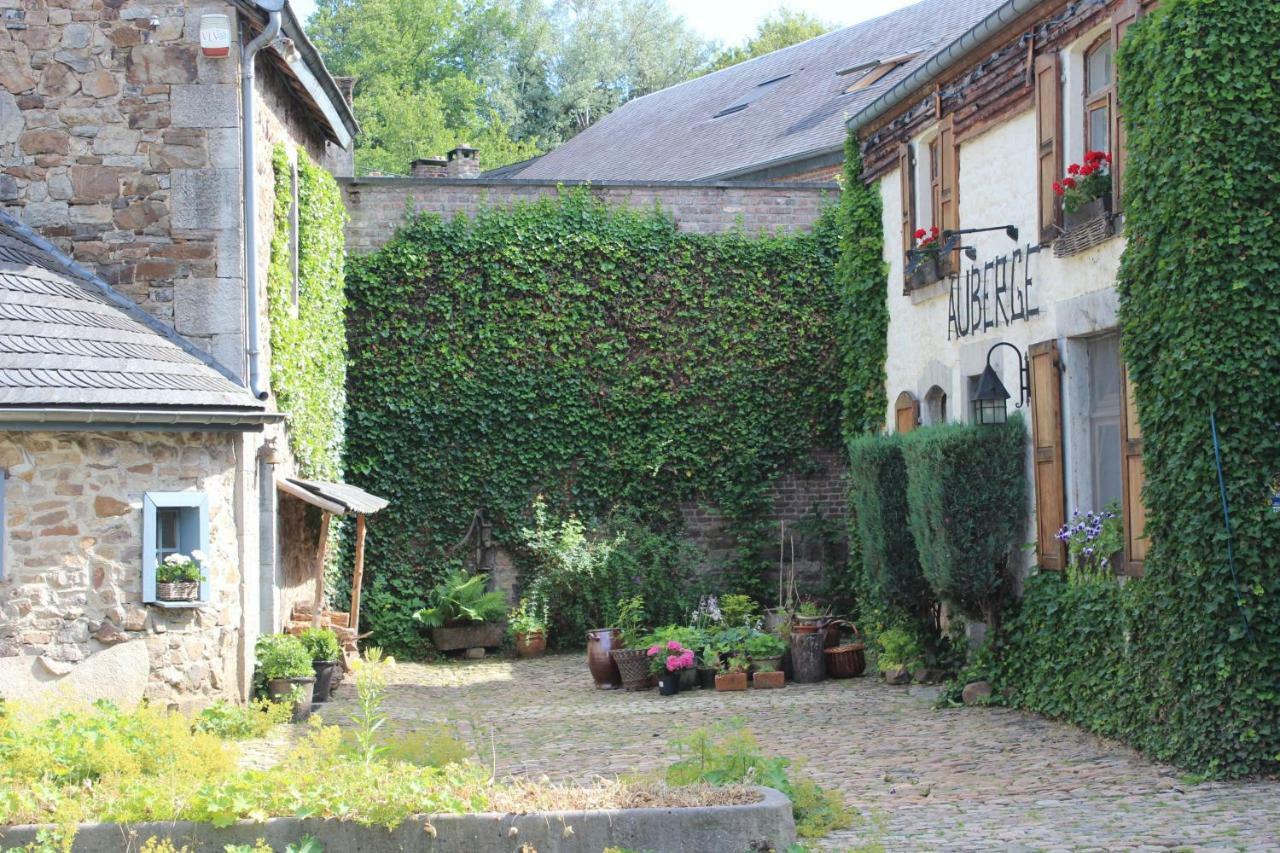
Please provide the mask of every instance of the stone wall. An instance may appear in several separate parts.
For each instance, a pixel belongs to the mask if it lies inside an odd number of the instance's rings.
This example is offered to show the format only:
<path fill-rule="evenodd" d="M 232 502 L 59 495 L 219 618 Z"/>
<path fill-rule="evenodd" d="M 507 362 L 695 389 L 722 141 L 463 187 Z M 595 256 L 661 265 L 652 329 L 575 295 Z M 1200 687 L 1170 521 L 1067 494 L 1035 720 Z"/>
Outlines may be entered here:
<path fill-rule="evenodd" d="M 826 571 L 845 562 L 848 551 L 847 533 L 846 469 L 841 454 L 835 451 L 818 450 L 806 464 L 787 474 L 771 485 L 770 498 L 773 508 L 769 518 L 773 523 L 773 539 L 762 557 L 771 565 L 770 586 L 776 588 L 780 540 L 784 534 L 787 542 L 786 562 L 789 567 L 791 560 L 790 542 L 794 541 L 797 583 L 802 593 L 816 593 L 824 587 Z M 713 572 L 734 554 L 735 543 L 726 530 L 726 520 L 715 507 L 690 503 L 681 508 L 687 535 L 705 554 L 704 571 Z M 823 536 L 823 527 L 830 531 Z"/>
<path fill-rule="evenodd" d="M 8 545 L 0 587 L 0 657 L 36 656 L 46 677 L 62 675 L 106 647 L 138 639 L 146 645 L 150 673 L 130 675 L 146 679 L 145 697 L 161 705 L 200 706 L 217 697 L 239 699 L 237 647 L 240 639 L 241 605 L 240 541 L 235 513 L 237 435 L 226 433 L 171 433 L 12 432 L 0 434 L 0 466 L 9 471 L 5 505 Z M 188 610 L 166 610 L 142 605 L 142 504 L 145 491 L 201 491 L 209 497 L 209 542 L 207 569 L 212 587 L 210 607 Z"/>
<path fill-rule="evenodd" d="M 673 216 L 681 229 L 698 233 L 723 232 L 740 226 L 750 233 L 809 229 L 826 205 L 834 202 L 839 189 L 835 184 L 773 183 L 647 183 L 599 182 L 590 184 L 593 194 L 609 203 L 649 209 L 656 204 Z M 385 243 L 404 220 L 407 204 L 416 212 L 436 212 L 449 219 L 460 213 L 471 215 L 483 207 L 505 205 L 556 194 L 560 187 L 584 183 L 507 180 L 419 178 L 359 178 L 342 181 L 350 220 L 347 231 L 348 250 L 359 253 L 373 250 Z"/>

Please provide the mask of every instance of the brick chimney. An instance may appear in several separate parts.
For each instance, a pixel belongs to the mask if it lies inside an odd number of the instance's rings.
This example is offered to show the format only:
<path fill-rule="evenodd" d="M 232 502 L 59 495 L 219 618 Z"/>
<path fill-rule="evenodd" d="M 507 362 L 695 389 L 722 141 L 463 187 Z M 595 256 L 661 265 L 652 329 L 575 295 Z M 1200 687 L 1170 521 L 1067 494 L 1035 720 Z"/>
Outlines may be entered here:
<path fill-rule="evenodd" d="M 410 176 L 417 178 L 441 178 L 449 176 L 448 171 L 448 159 L 441 157 L 416 159 L 411 162 Z"/>
<path fill-rule="evenodd" d="M 477 178 L 480 173 L 479 157 L 478 150 L 464 144 L 456 147 L 447 153 L 446 176 L 453 178 Z"/>
<path fill-rule="evenodd" d="M 356 77 L 352 76 L 337 76 L 333 78 L 340 93 L 349 106 L 353 104 L 353 92 L 356 81 Z"/>

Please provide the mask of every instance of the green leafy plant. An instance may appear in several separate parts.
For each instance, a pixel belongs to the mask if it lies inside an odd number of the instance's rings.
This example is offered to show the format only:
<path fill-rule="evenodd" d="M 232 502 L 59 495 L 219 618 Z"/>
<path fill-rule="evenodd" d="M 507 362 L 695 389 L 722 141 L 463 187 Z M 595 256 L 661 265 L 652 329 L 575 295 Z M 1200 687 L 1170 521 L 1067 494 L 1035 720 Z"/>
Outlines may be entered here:
<path fill-rule="evenodd" d="M 743 646 L 743 650 L 753 662 L 761 659 L 781 657 L 788 650 L 788 644 L 779 637 L 768 633 L 760 632 L 754 634 L 747 639 Z"/>
<path fill-rule="evenodd" d="M 311 676 L 315 673 L 312 664 L 313 659 L 299 638 L 288 634 L 268 634 L 259 637 L 255 646 L 256 668 L 263 678 L 267 680 Z"/>
<path fill-rule="evenodd" d="M 878 645 L 877 664 L 880 671 L 884 672 L 897 669 L 913 670 L 924 665 L 924 651 L 917 637 L 907 630 L 895 627 L 880 632 L 875 639 Z"/>
<path fill-rule="evenodd" d="M 546 631 L 547 625 L 547 606 L 545 602 L 537 601 L 531 601 L 527 598 L 522 598 L 516 607 L 512 608 L 507 617 L 508 628 L 512 635 L 527 634 Z"/>
<path fill-rule="evenodd" d="M 1111 578 L 1113 574 L 1111 560 L 1124 547 L 1123 528 L 1119 503 L 1114 501 L 1101 511 L 1081 513 L 1077 509 L 1055 537 L 1067 545 L 1069 557 L 1066 576 L 1073 582 L 1078 583 Z"/>
<path fill-rule="evenodd" d="M 436 628 L 452 625 L 490 622 L 502 619 L 506 612 L 506 599 L 501 591 L 485 591 L 489 575 L 482 573 L 469 575 L 460 570 L 453 570 L 429 594 L 427 607 L 415 613 L 414 618 L 429 628 Z"/>
<path fill-rule="evenodd" d="M 697 501 L 716 508 L 736 546 L 718 567 L 727 591 L 768 594 L 769 484 L 781 472 L 838 441 L 841 336 L 834 318 L 841 302 L 833 278 L 838 234 L 832 209 L 809 232 L 783 235 L 690 234 L 658 211 L 608 207 L 577 188 L 554 198 L 449 220 L 427 214 L 410 220 L 381 250 L 348 262 L 350 365 L 346 471 L 347 480 L 392 500 L 368 535 L 368 563 L 379 568 L 367 594 L 367 623 L 378 642 L 395 651 L 422 650 L 406 615 L 441 573 L 439 555 L 461 538 L 477 506 L 484 506 L 500 543 L 521 551 L 518 531 L 529 524 L 530 495 L 543 494 L 554 518 L 613 521 L 619 513 L 664 536 L 639 565 L 670 565 L 667 535 L 679 531 L 681 505 Z M 613 599 L 642 594 L 655 622 L 681 620 L 701 592 L 691 583 L 664 587 L 644 576 L 612 591 Z M 577 600 L 601 620 L 585 626 L 586 614 L 551 615 L 552 636 L 580 644 L 583 630 L 602 627 L 609 602 Z"/>
<path fill-rule="evenodd" d="M 738 627 L 746 625 L 754 625 L 760 618 L 761 613 L 759 605 L 750 596 L 737 594 L 727 594 L 719 597 L 718 604 L 722 617 L 723 625 L 730 627 Z"/>
<path fill-rule="evenodd" d="M 751 662 L 745 655 L 732 655 L 721 662 L 721 668 L 724 672 L 729 673 L 747 672 L 750 668 Z"/>
<path fill-rule="evenodd" d="M 677 759 L 666 771 L 666 781 L 673 786 L 703 783 L 722 785 L 749 783 L 772 787 L 791 799 L 798 834 L 803 838 L 818 838 L 852 825 L 852 812 L 837 793 L 825 790 L 808 779 L 792 779 L 792 763 L 786 758 L 764 756 L 755 737 L 745 730 L 740 719 L 732 719 L 726 723 L 696 730 L 674 742 Z"/>
<path fill-rule="evenodd" d="M 617 616 L 613 625 L 620 631 L 623 648 L 641 648 L 646 631 L 645 626 L 647 618 L 643 596 L 633 596 L 618 602 L 616 609 Z"/>
<path fill-rule="evenodd" d="M 303 630 L 299 636 L 300 640 L 313 661 L 335 661 L 339 659 L 342 653 L 336 633 L 332 629 L 310 627 Z"/>
<path fill-rule="evenodd" d="M 201 571 L 201 565 L 206 557 L 201 551 L 195 550 L 190 556 L 176 553 L 167 555 L 156 567 L 155 577 L 157 582 L 163 583 L 200 582 L 206 580 Z"/>
<path fill-rule="evenodd" d="M 255 699 L 247 706 L 236 705 L 223 700 L 218 700 L 197 715 L 192 724 L 193 730 L 214 735 L 225 740 L 236 740 L 263 737 L 278 725 L 290 722 L 293 711 L 292 703 L 274 702 L 264 699 Z"/>
<path fill-rule="evenodd" d="M 1027 510 L 1025 461 L 1027 433 L 1023 419 L 1017 414 L 1001 425 L 946 424 L 918 429 L 907 435 L 902 446 L 907 472 L 907 494 L 911 532 L 916 543 L 922 570 L 936 596 L 968 616 L 986 621 L 992 631 L 999 631 L 999 614 L 1011 591 L 1013 558 L 1024 540 Z"/>

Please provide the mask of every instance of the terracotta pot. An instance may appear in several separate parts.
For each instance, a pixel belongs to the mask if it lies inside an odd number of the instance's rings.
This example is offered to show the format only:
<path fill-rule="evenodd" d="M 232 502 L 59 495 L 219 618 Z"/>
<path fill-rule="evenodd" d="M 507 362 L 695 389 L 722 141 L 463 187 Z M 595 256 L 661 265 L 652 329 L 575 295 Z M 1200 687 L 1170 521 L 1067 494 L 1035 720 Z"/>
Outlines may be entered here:
<path fill-rule="evenodd" d="M 747 689 L 747 674 L 744 672 L 718 673 L 715 678 L 715 684 L 716 690 L 721 692 L 732 691 L 743 691 Z"/>
<path fill-rule="evenodd" d="M 784 687 L 785 683 L 785 675 L 781 670 L 775 671 L 757 671 L 753 676 L 753 687 L 757 689 L 775 689 Z"/>
<path fill-rule="evenodd" d="M 199 582 L 184 581 L 182 582 L 156 582 L 156 598 L 163 601 L 194 601 L 198 599 L 199 593 Z"/>
<path fill-rule="evenodd" d="M 534 658 L 541 657 L 546 651 L 546 636 L 544 631 L 534 631 L 532 632 L 520 632 L 515 635 L 515 645 L 518 656 L 522 658 Z"/>
<path fill-rule="evenodd" d="M 819 626 L 816 622 L 812 623 L 806 623 L 796 622 L 792 627 L 791 632 L 793 635 L 800 634 L 816 634 Z"/>
<path fill-rule="evenodd" d="M 595 686 L 599 689 L 616 689 L 622 686 L 621 675 L 610 653 L 621 645 L 621 632 L 615 628 L 603 628 L 587 632 L 587 661 Z"/>

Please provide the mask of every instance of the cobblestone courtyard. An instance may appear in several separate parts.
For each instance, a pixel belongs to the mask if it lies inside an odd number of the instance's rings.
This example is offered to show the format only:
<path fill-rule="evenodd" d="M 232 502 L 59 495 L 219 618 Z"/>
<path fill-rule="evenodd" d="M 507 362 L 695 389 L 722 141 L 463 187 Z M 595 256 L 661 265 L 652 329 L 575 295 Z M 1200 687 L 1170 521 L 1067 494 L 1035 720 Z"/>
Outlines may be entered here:
<path fill-rule="evenodd" d="M 999 708 L 934 710 L 929 689 L 888 687 L 870 678 L 742 693 L 695 691 L 674 697 L 593 690 L 582 654 L 523 661 L 499 659 L 443 665 L 399 664 L 393 671 L 386 708 L 397 731 L 408 733 L 428 723 L 453 722 L 484 764 L 496 763 L 499 774 L 547 775 L 556 779 L 578 779 L 659 769 L 671 760 L 666 734 L 740 716 L 769 751 L 796 759 L 819 784 L 838 788 L 863 817 L 856 827 L 824 840 L 831 850 L 881 846 L 889 850 L 1280 849 L 1280 782 L 1189 784 L 1177 770 L 1149 762 L 1121 745 L 1104 742 L 1070 726 Z M 350 680 L 323 714 L 336 723 L 355 711 Z"/>

